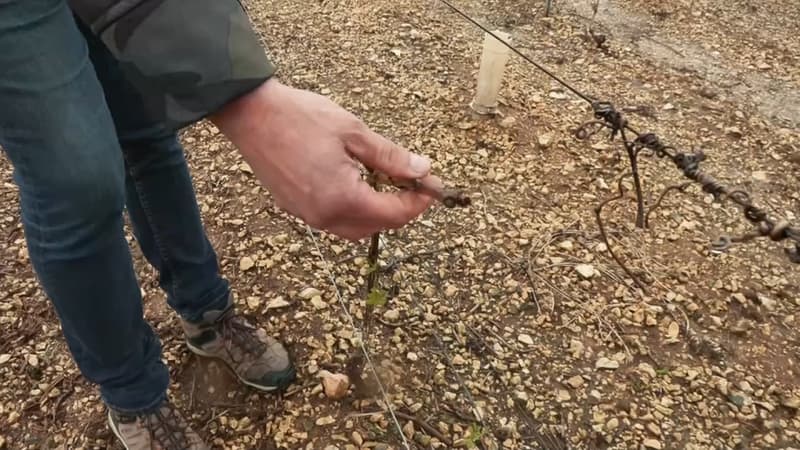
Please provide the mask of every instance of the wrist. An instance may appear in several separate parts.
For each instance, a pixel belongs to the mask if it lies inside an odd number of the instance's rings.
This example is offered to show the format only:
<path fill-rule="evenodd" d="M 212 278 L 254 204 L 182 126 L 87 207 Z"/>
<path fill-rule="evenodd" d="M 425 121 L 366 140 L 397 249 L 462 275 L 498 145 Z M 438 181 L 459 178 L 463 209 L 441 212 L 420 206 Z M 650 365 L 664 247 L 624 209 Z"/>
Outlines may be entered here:
<path fill-rule="evenodd" d="M 254 127 L 263 125 L 275 109 L 272 105 L 276 105 L 275 97 L 276 91 L 283 86 L 277 78 L 271 77 L 252 91 L 230 102 L 207 118 L 219 128 L 222 133 L 237 144 L 235 137 L 250 135 L 249 131 Z"/>

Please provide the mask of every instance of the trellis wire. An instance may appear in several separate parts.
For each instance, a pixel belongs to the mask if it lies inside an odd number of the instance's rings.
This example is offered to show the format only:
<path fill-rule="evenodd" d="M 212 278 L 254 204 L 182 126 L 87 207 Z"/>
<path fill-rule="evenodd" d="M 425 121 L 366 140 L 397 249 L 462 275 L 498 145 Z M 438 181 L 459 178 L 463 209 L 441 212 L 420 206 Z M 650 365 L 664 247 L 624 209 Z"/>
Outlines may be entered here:
<path fill-rule="evenodd" d="M 591 105 L 596 120 L 589 121 L 580 126 L 576 132 L 576 138 L 586 139 L 597 133 L 598 129 L 592 130 L 595 126 L 609 129 L 611 141 L 619 135 L 630 160 L 631 171 L 636 189 L 637 205 L 636 225 L 641 228 L 645 227 L 645 214 L 637 164 L 638 154 L 644 150 L 649 150 L 658 157 L 670 159 L 683 176 L 700 185 L 704 191 L 710 193 L 718 200 L 727 199 L 741 207 L 746 219 L 755 226 L 755 230 L 742 236 L 736 237 L 721 236 L 712 246 L 713 251 L 720 252 L 727 250 L 733 242 L 745 242 L 756 237 L 766 237 L 776 242 L 789 240 L 793 242 L 793 248 L 783 248 L 790 261 L 800 264 L 800 229 L 793 227 L 787 220 L 776 220 L 768 216 L 767 212 L 752 203 L 750 195 L 744 191 L 727 187 L 700 169 L 700 164 L 706 157 L 702 151 L 685 153 L 665 144 L 653 133 L 640 133 L 629 124 L 627 120 L 610 102 L 596 100 L 575 87 L 526 55 L 448 0 L 438 0 L 465 20 L 500 42 L 510 50 L 571 92 Z M 626 131 L 634 135 L 633 139 L 628 138 Z"/>
<path fill-rule="evenodd" d="M 330 264 L 322 252 L 318 242 L 310 227 L 306 225 L 307 233 L 314 245 L 316 251 L 327 275 L 334 288 L 338 300 L 352 328 L 357 334 L 357 338 L 366 362 L 372 371 L 379 388 L 385 404 L 397 429 L 405 448 L 410 450 L 410 446 L 407 440 L 389 399 L 385 388 L 373 363 L 366 346 L 364 333 L 356 326 L 355 321 L 349 311 L 343 296 L 336 282 L 335 276 L 330 268 Z"/>

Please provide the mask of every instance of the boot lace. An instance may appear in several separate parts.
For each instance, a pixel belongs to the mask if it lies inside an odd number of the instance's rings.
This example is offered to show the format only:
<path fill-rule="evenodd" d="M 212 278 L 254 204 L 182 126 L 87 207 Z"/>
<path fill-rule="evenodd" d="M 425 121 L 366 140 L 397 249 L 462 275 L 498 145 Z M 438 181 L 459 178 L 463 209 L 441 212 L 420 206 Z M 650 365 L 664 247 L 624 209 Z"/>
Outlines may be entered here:
<path fill-rule="evenodd" d="M 183 450 L 190 447 L 190 443 L 186 434 L 188 425 L 182 419 L 178 414 L 169 407 L 159 409 L 153 413 L 144 417 L 144 425 L 153 438 L 164 445 L 166 450 Z"/>
<path fill-rule="evenodd" d="M 234 346 L 251 355 L 260 356 L 266 352 L 266 344 L 260 340 L 256 334 L 256 328 L 239 316 L 227 313 L 221 317 L 221 332 L 227 351 L 231 354 Z"/>

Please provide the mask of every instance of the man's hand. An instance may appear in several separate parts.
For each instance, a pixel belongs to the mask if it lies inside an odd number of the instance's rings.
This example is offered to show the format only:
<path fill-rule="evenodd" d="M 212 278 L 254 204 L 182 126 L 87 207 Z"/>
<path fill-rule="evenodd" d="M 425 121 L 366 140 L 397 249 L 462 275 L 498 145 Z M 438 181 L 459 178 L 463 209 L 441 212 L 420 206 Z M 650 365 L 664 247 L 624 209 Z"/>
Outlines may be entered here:
<path fill-rule="evenodd" d="M 381 230 L 401 227 L 426 210 L 434 202 L 432 198 L 418 192 L 405 191 L 397 193 L 376 192 L 362 178 L 357 160 L 372 169 L 396 178 L 426 178 L 426 184 L 441 186 L 441 180 L 429 174 L 430 164 L 427 159 L 407 151 L 372 131 L 359 119 L 323 96 L 289 87 L 272 78 L 255 91 L 233 102 L 210 118 L 237 148 L 261 182 L 273 195 L 277 205 L 316 228 L 323 229 L 346 239 L 357 240 Z"/>

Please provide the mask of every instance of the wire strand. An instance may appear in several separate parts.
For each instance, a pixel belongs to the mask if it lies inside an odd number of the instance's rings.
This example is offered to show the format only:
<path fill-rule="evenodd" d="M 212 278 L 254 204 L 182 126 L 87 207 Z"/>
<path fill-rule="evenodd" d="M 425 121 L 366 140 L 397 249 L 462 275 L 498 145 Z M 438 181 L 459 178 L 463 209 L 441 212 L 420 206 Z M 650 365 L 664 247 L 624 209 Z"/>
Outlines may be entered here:
<path fill-rule="evenodd" d="M 344 312 L 348 319 L 353 330 L 358 333 L 358 338 L 361 349 L 378 385 L 387 408 L 402 440 L 404 447 L 408 450 L 410 450 L 410 445 L 406 438 L 402 428 L 392 406 L 385 389 L 376 370 L 365 344 L 364 339 L 364 333 L 356 326 L 355 321 L 349 311 L 339 288 L 337 284 L 329 263 L 321 251 L 319 244 L 310 227 L 306 224 L 306 229 L 309 236 L 314 245 L 320 260 L 323 264 L 330 281 L 334 288 L 337 298 L 341 305 Z"/>
<path fill-rule="evenodd" d="M 713 193 L 716 197 L 730 199 L 742 208 L 747 219 L 757 226 L 759 235 L 767 237 L 775 241 L 793 240 L 793 247 L 784 249 L 790 260 L 800 265 L 800 229 L 794 228 L 786 221 L 778 222 L 768 217 L 767 212 L 751 203 L 750 195 L 738 190 L 731 191 L 712 177 L 699 169 L 699 163 L 705 159 L 703 152 L 683 153 L 661 143 L 656 135 L 652 133 L 642 134 L 628 124 L 627 119 L 609 102 L 599 101 L 582 92 L 502 39 L 448 0 L 439 0 L 451 10 L 467 21 L 491 36 L 539 70 L 582 99 L 590 103 L 594 112 L 595 120 L 584 123 L 575 135 L 580 139 L 587 139 L 597 132 L 591 130 L 587 127 L 599 124 L 610 129 L 612 140 L 619 135 L 627 151 L 633 150 L 631 169 L 635 179 L 639 176 L 635 165 L 637 153 L 644 148 L 652 150 L 660 157 L 668 157 L 685 176 L 701 185 L 704 191 Z M 626 138 L 625 131 L 629 131 L 637 137 L 632 142 Z M 641 192 L 636 192 L 640 206 L 642 201 Z M 641 206 L 637 216 L 642 216 Z"/>
<path fill-rule="evenodd" d="M 436 331 L 435 327 L 431 327 L 427 331 L 433 335 L 439 347 L 444 354 L 447 365 L 451 370 L 463 392 L 471 404 L 473 415 L 481 426 L 485 426 L 484 419 L 476 402 L 474 397 L 453 365 L 448 348 L 441 336 Z M 423 316 L 427 311 L 417 297 L 412 295 L 411 300 L 414 305 L 420 312 Z M 402 270 L 398 267 L 398 271 L 401 285 L 406 286 L 410 286 Z"/>
<path fill-rule="evenodd" d="M 595 102 L 595 100 L 571 85 L 551 71 L 531 58 L 524 54 L 514 46 L 502 39 L 495 33 L 491 31 L 486 27 L 447 0 L 439 0 L 450 9 L 457 14 L 497 40 L 516 54 L 560 84 L 582 99 L 591 104 Z"/>

